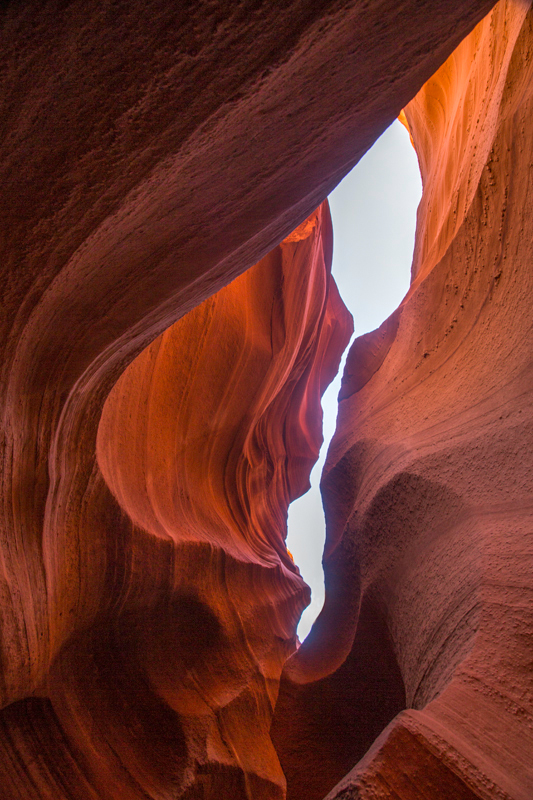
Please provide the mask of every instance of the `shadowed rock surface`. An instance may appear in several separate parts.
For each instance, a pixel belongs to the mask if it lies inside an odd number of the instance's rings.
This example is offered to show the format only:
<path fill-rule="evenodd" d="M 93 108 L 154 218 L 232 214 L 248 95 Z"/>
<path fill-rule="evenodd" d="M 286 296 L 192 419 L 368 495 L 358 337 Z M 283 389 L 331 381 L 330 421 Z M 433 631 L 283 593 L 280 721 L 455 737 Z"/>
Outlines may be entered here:
<path fill-rule="evenodd" d="M 416 798 L 412 785 L 431 795 L 529 798 L 531 659 L 528 428 L 530 373 L 530 19 L 526 5 L 502 2 L 430 81 L 426 83 L 494 2 L 239 2 L 14 2 L 0 8 L 2 135 L 0 140 L 2 292 L 0 624 L 0 795 L 11 800 L 282 799 L 287 775 L 290 798 L 322 796 L 354 765 L 397 712 L 408 707 L 378 739 L 337 795 Z M 287 504 L 304 490 L 321 441 L 319 397 L 337 369 L 352 324 L 329 275 L 332 239 L 326 196 L 423 85 L 406 112 L 425 178 L 411 294 L 382 331 L 357 344 L 346 370 L 339 428 L 324 481 L 328 520 L 327 605 L 309 640 L 288 663 L 271 740 L 270 727 L 282 666 L 296 649 L 295 626 L 309 593 L 284 547 Z M 299 783 L 298 771 L 319 775 L 307 793 Z"/>
<path fill-rule="evenodd" d="M 533 195 L 531 186 L 533 89 L 533 18 L 528 3 L 502 2 L 468 37 L 404 110 L 419 158 L 424 186 L 418 217 L 412 285 L 400 308 L 378 330 L 357 340 L 349 354 L 342 385 L 339 418 L 321 482 L 328 526 L 324 561 L 328 596 L 312 637 L 286 665 L 273 732 L 288 783 L 288 799 L 310 800 L 326 794 L 324 761 L 340 782 L 327 799 L 398 798 L 509 798 L 525 800 L 533 796 L 532 592 L 533 565 L 532 288 Z M 332 753 L 329 735 L 340 721 L 313 714 L 325 695 L 351 702 L 351 739 Z M 368 751 L 371 727 L 395 712 L 389 696 L 394 674 L 384 656 L 388 651 L 405 689 L 405 706 Z M 324 643 L 332 631 L 341 631 L 346 662 L 329 676 L 315 681 L 315 663 L 323 664 Z M 379 609 L 390 639 L 365 637 L 369 604 Z M 367 694 L 388 673 L 390 677 L 369 708 Z M 353 769 L 340 781 L 351 748 Z M 367 676 L 353 702 L 353 688 L 366 672 Z"/>

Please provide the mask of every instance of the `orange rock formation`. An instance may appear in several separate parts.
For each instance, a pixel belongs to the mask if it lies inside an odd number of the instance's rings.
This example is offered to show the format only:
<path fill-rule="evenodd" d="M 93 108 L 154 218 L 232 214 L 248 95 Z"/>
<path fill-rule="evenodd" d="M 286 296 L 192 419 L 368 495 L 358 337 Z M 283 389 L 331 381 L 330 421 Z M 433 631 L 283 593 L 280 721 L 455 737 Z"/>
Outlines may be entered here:
<path fill-rule="evenodd" d="M 352 324 L 330 277 L 331 227 L 325 196 L 493 5 L 493 1 L 388 2 L 191 3 L 47 0 L 3 5 L 1 12 L 2 63 L 2 316 L 1 321 L 2 505 L 0 555 L 0 797 L 10 800 L 282 799 L 287 776 L 289 798 L 320 798 L 357 763 L 395 714 L 400 714 L 337 791 L 337 796 L 436 796 L 529 798 L 530 650 L 528 527 L 529 274 L 530 16 L 526 5 L 501 2 L 405 110 L 425 178 L 412 291 L 398 312 L 377 332 L 355 343 L 344 378 L 340 422 L 323 483 L 328 524 L 327 604 L 308 641 L 296 652 L 295 625 L 309 593 L 284 546 L 287 504 L 304 490 L 321 441 L 319 396 L 335 372 Z M 271 735 L 270 727 L 281 670 L 288 659 Z"/>
<path fill-rule="evenodd" d="M 331 593 L 313 640 L 288 662 L 273 733 L 288 780 L 288 798 L 320 798 L 351 768 L 328 798 L 510 798 L 524 800 L 533 797 L 532 595 L 533 557 L 531 530 L 533 487 L 531 251 L 533 196 L 530 178 L 533 148 L 533 18 L 528 4 L 502 1 L 460 46 L 404 110 L 420 162 L 424 190 L 418 216 L 412 287 L 398 310 L 378 330 L 357 340 L 349 356 L 342 386 L 338 427 L 329 453 L 322 484 L 328 524 L 325 563 Z M 343 633 L 328 676 L 322 630 Z M 372 745 L 375 736 L 401 707 L 401 711 Z M 338 592 L 339 581 L 356 592 L 350 595 Z"/>
<path fill-rule="evenodd" d="M 285 547 L 287 507 L 292 499 L 304 492 L 322 440 L 320 396 L 336 372 L 353 325 L 331 278 L 332 229 L 327 202 L 259 263 L 166 330 L 126 368 L 107 398 L 101 417 L 89 483 L 75 519 L 79 548 L 74 564 L 65 565 L 65 584 L 54 587 L 59 617 L 71 628 L 34 697 L 9 705 L 4 722 L 0 784 L 8 796 L 79 797 L 209 796 L 284 797 L 285 782 L 269 734 L 281 668 L 296 646 L 295 629 L 309 593 Z M 60 587 L 64 598 L 75 595 L 85 615 L 74 616 L 57 595 Z M 22 777 L 12 766 L 21 753 L 26 762 Z M 83 458 L 72 445 L 72 458 Z"/>

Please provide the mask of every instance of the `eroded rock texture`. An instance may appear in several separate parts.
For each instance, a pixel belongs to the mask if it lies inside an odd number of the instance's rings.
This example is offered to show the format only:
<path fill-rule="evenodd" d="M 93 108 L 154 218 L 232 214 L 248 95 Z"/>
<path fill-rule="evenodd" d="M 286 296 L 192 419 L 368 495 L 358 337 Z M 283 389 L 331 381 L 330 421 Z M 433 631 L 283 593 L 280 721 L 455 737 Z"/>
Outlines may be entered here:
<path fill-rule="evenodd" d="M 283 546 L 286 504 L 304 488 L 320 439 L 317 421 L 318 397 L 333 373 L 351 323 L 328 276 L 331 237 L 325 196 L 493 4 L 491 0 L 379 3 L 339 0 L 278 3 L 58 2 L 15 2 L 1 6 L 1 181 L 2 315 L 0 320 L 2 440 L 0 575 L 0 796 L 20 800 L 126 800 L 182 798 L 282 798 L 285 781 L 268 733 L 280 670 L 295 646 L 295 623 L 308 593 Z M 352 632 L 351 618 L 338 625 L 309 667 L 316 678 L 344 658 Z M 393 670 L 390 706 L 371 738 L 404 700 L 392 644 L 381 659 Z M 349 563 L 329 588 L 357 609 L 359 592 Z M 387 619 L 376 606 L 375 614 L 380 640 L 390 641 Z"/>
<path fill-rule="evenodd" d="M 376 331 L 356 341 L 349 356 L 341 390 L 340 416 L 322 482 L 328 525 L 325 565 L 331 593 L 312 641 L 288 662 L 273 729 L 288 782 L 288 798 L 321 798 L 352 757 L 353 768 L 327 798 L 462 798 L 531 798 L 533 794 L 533 683 L 532 660 L 533 622 L 533 437 L 532 290 L 533 192 L 531 177 L 533 149 L 533 19 L 528 3 L 500 2 L 407 106 L 406 117 L 419 157 L 425 191 L 419 210 L 412 287 L 398 311 Z M 321 631 L 341 630 L 337 660 L 348 654 L 342 666 L 326 678 L 327 662 L 320 650 Z M 366 753 L 378 728 L 401 707 L 405 707 Z M 340 579 L 356 593 L 337 590 Z"/>
<path fill-rule="evenodd" d="M 92 618 L 70 618 L 71 633 L 54 658 L 36 698 L 20 700 L 7 707 L 0 723 L 0 787 L 11 796 L 82 797 L 210 796 L 283 797 L 285 781 L 268 733 L 283 662 L 296 649 L 295 627 L 309 594 L 284 545 L 288 503 L 304 491 L 322 440 L 320 396 L 335 374 L 353 325 L 330 276 L 332 240 L 328 201 L 260 262 L 165 331 L 123 373 L 106 399 L 98 430 L 95 462 L 75 523 L 80 553 L 68 573 L 80 603 L 98 603 Z M 73 612 L 60 604 L 59 617 Z M 23 758 L 20 774 L 13 764 Z"/>

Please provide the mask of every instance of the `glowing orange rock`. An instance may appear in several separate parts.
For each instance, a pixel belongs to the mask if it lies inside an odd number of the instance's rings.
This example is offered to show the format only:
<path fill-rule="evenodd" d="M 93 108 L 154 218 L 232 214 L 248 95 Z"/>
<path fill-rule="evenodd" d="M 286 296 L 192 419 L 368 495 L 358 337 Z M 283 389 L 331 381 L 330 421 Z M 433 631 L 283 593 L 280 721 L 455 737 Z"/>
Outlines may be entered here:
<path fill-rule="evenodd" d="M 351 334 L 351 320 L 330 277 L 332 236 L 327 202 L 278 247 L 255 266 L 168 329 L 129 365 L 106 400 L 98 432 L 95 483 L 91 515 L 107 518 L 107 562 L 93 583 L 102 582 L 100 610 L 88 629 L 77 630 L 56 660 L 46 681 L 53 726 L 43 720 L 43 707 L 30 708 L 36 725 L 62 729 L 53 746 L 60 749 L 62 736 L 83 757 L 82 780 L 103 797 L 111 786 L 122 797 L 138 797 L 136 784 L 156 795 L 162 791 L 225 792 L 230 785 L 242 796 L 283 797 L 285 781 L 268 733 L 282 665 L 296 646 L 295 628 L 309 593 L 285 547 L 287 507 L 305 489 L 322 440 L 320 396 L 337 371 L 341 354 Z M 249 730 L 253 729 L 253 748 L 248 745 Z M 38 791 L 50 791 L 44 780 Z"/>
<path fill-rule="evenodd" d="M 0 142 L 2 314 L 0 319 L 1 379 L 0 702 L 0 796 L 25 800 L 112 800 L 282 796 L 284 781 L 268 733 L 281 665 L 294 646 L 294 626 L 307 592 L 282 543 L 286 501 L 303 489 L 319 437 L 315 414 L 320 390 L 331 375 L 346 331 L 346 316 L 323 272 L 330 235 L 324 208 L 308 224 L 304 222 L 493 2 L 449 0 L 428 7 L 413 0 L 380 5 L 355 2 L 267 4 L 132 2 L 30 2 L 1 7 L 2 137 Z M 257 262 L 261 265 L 235 289 L 223 288 Z M 211 360 L 202 348 L 203 334 L 212 336 Z M 184 315 L 197 307 L 194 326 Z"/>
<path fill-rule="evenodd" d="M 533 796 L 532 595 L 533 398 L 531 264 L 533 194 L 530 173 L 533 144 L 533 17 L 528 3 L 500 2 L 404 109 L 421 165 L 424 189 L 419 210 L 412 287 L 399 309 L 379 330 L 357 339 L 348 358 L 342 389 L 337 431 L 328 456 L 322 485 L 328 522 L 325 558 L 326 581 L 333 590 L 311 642 L 288 662 L 273 734 L 288 781 L 288 798 L 321 798 L 351 760 L 353 768 L 327 798 L 510 798 L 524 800 Z M 339 629 L 342 634 L 329 665 L 322 644 L 328 631 Z M 405 707 L 372 745 L 377 729 L 401 707 L 403 691 Z"/>

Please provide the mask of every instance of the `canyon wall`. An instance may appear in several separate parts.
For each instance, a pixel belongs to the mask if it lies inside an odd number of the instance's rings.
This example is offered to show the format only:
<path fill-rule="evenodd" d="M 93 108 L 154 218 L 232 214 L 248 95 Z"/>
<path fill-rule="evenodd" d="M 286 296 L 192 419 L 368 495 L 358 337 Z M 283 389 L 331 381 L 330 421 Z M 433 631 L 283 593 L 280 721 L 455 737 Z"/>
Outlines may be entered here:
<path fill-rule="evenodd" d="M 295 625 L 309 593 L 284 546 L 287 504 L 304 490 L 320 443 L 319 396 L 333 376 L 352 324 L 329 276 L 332 230 L 324 198 L 493 5 L 492 0 L 368 4 L 358 0 L 256 4 L 189 3 L 48 1 L 4 4 L 0 10 L 2 134 L 0 142 L 2 306 L 0 593 L 0 795 L 12 800 L 136 800 L 176 798 L 283 798 L 286 789 L 279 754 L 295 797 L 293 775 L 278 733 L 290 729 L 282 707 L 292 697 L 285 687 L 275 725 L 278 755 L 268 734 L 282 666 L 296 647 Z M 407 667 L 418 644 L 399 639 L 382 584 L 369 592 L 366 564 L 342 518 L 361 491 L 353 448 L 362 437 L 380 452 L 380 431 L 364 432 L 349 374 L 361 375 L 351 357 L 338 439 L 330 457 L 328 609 L 308 644 L 288 666 L 286 682 L 311 688 L 331 673 L 359 671 L 351 697 L 366 697 L 371 711 L 355 747 L 346 739 L 340 762 L 319 764 L 326 792 L 349 769 L 395 713 L 414 700 Z M 361 356 L 367 375 L 408 351 L 403 309 Z M 526 108 L 528 86 L 509 35 L 501 44 L 517 89 L 502 95 L 495 116 L 507 101 L 509 121 Z M 375 644 L 377 669 L 350 651 L 360 605 L 358 636 Z M 378 516 L 387 505 L 372 502 L 398 473 L 391 448 L 391 478 L 368 486 L 368 502 Z M 456 508 L 429 467 L 422 480 L 438 486 L 432 508 Z M 479 226 L 479 191 L 466 201 L 463 225 Z M 333 705 L 313 706 L 320 722 L 347 698 L 341 681 Z M 445 679 L 436 669 L 418 702 L 426 705 Z M 513 316 L 516 356 L 526 351 L 518 309 Z M 510 12 L 509 30 L 524 49 L 528 39 Z M 526 145 L 526 122 L 510 156 L 514 160 Z M 426 261 L 434 232 L 429 228 L 418 258 Z M 408 615 L 411 599 L 398 594 L 397 607 Z M 413 381 L 408 358 L 398 374 Z M 420 497 L 415 475 L 406 497 Z M 435 202 L 446 208 L 446 194 L 435 189 Z M 511 369 L 511 358 L 502 353 L 500 370 Z M 414 110 L 408 114 L 415 139 L 418 135 Z M 427 161 L 437 145 L 427 139 Z M 391 419 L 379 418 L 392 437 Z M 460 654 L 471 641 L 461 634 Z M 494 285 L 507 287 L 503 271 Z M 331 748 L 326 730 L 317 737 Z"/>
<path fill-rule="evenodd" d="M 209 796 L 284 797 L 285 781 L 268 733 L 282 665 L 296 647 L 295 628 L 310 593 L 285 547 L 287 507 L 305 489 L 322 440 L 320 396 L 336 372 L 353 325 L 331 278 L 332 229 L 327 202 L 259 263 L 166 330 L 122 374 L 106 400 L 98 430 L 95 465 L 76 523 L 80 552 L 76 566 L 79 603 L 89 605 L 97 594 L 100 603 L 92 620 L 77 624 L 51 665 L 44 684 L 31 698 L 9 705 L 2 721 L 5 737 L 0 742 L 0 784 L 7 796 L 82 797 Z M 11 771 L 22 750 L 28 762 L 23 777 Z"/>
<path fill-rule="evenodd" d="M 404 113 L 421 166 L 424 194 L 419 208 L 411 288 L 398 310 L 379 329 L 356 340 L 349 354 L 341 388 L 339 418 L 321 483 L 328 526 L 324 562 L 330 594 L 314 635 L 286 665 L 273 731 L 288 782 L 288 798 L 319 799 L 340 779 L 327 798 L 507 798 L 527 800 L 533 796 L 533 695 L 531 646 L 533 639 L 533 337 L 532 291 L 533 193 L 531 170 L 533 162 L 533 18 L 529 3 L 499 2 L 407 106 Z M 331 630 L 341 631 L 329 676 L 323 646 Z M 338 591 L 340 580 L 354 592 Z M 375 743 L 373 737 L 392 719 Z"/>

